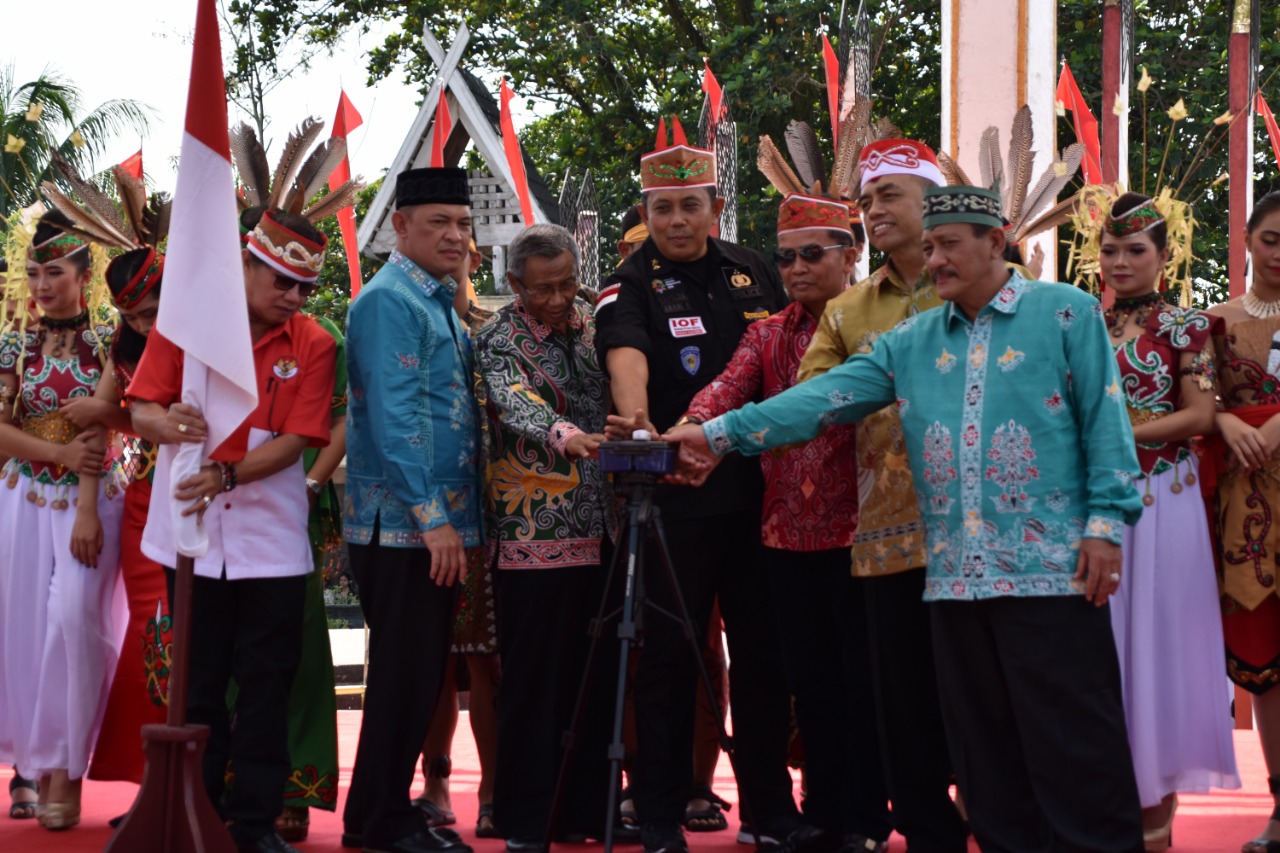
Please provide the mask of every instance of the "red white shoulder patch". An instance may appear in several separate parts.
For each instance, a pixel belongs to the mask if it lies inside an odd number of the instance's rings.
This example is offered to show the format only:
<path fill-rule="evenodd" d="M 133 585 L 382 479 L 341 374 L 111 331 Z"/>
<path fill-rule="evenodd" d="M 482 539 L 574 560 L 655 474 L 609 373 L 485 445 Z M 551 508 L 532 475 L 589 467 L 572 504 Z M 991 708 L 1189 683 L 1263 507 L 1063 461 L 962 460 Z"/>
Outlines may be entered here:
<path fill-rule="evenodd" d="M 603 288 L 599 294 L 595 306 L 597 312 L 602 308 L 616 301 L 621 291 L 621 283 L 614 283 Z"/>

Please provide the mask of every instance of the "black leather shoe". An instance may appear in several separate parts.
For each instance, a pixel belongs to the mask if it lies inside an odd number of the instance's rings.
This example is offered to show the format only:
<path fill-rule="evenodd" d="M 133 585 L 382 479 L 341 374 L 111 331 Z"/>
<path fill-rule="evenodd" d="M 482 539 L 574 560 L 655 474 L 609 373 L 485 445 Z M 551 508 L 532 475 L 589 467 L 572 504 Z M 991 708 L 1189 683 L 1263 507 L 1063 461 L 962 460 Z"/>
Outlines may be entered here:
<path fill-rule="evenodd" d="M 393 843 L 370 846 L 367 842 L 363 849 L 363 853 L 473 853 L 472 848 L 461 841 L 461 837 L 449 830 L 427 829 L 401 839 Z"/>
<path fill-rule="evenodd" d="M 237 842 L 237 850 L 241 853 L 299 853 L 299 851 L 273 831 L 251 842 Z"/>
<path fill-rule="evenodd" d="M 545 853 L 546 849 L 541 838 L 511 838 L 506 840 L 505 847 L 507 853 Z"/>

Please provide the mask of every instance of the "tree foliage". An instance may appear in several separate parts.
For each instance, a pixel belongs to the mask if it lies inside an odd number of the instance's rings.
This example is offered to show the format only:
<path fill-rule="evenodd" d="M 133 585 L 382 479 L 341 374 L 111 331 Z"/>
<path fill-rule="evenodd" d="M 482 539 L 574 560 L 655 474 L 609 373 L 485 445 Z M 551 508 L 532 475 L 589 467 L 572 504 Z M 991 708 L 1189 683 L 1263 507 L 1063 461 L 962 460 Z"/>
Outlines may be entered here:
<path fill-rule="evenodd" d="M 701 108 L 700 73 L 707 56 L 740 125 L 740 232 L 742 241 L 766 250 L 772 239 L 775 200 L 753 165 L 757 140 L 766 133 L 778 138 L 789 119 L 805 119 L 826 138 L 830 133 L 823 86 L 820 32 L 835 34 L 839 3 L 803 0 L 475 0 L 463 5 L 435 0 L 253 0 L 259 47 L 270 52 L 297 34 L 314 46 L 332 46 L 346 32 L 391 23 L 393 34 L 368 54 L 366 67 L 371 82 L 402 68 L 410 80 L 425 87 L 435 70 L 420 41 L 424 22 L 444 42 L 464 20 L 472 34 L 464 63 L 494 84 L 504 73 L 541 118 L 521 130 L 522 140 L 548 176 L 591 169 L 600 190 L 603 221 L 612 223 L 638 197 L 638 158 L 652 147 L 658 115 L 675 113 L 692 128 Z M 1174 128 L 1164 177 L 1180 184 L 1215 118 L 1227 110 L 1227 49 L 1233 3 L 1226 0 L 1136 0 L 1135 66 L 1146 66 L 1154 79 L 1145 114 L 1135 91 L 1129 116 L 1131 173 L 1140 184 L 1144 117 L 1148 136 L 1145 170 L 1153 179 L 1161 161 L 1169 122 L 1164 111 L 1183 98 L 1189 115 Z M 868 0 L 873 55 L 877 57 L 873 82 L 877 116 L 891 117 L 906 134 L 936 143 L 941 100 L 940 4 L 934 0 Z M 1202 299 L 1213 299 L 1226 290 L 1226 182 L 1207 186 L 1227 170 L 1226 140 L 1201 150 L 1202 163 L 1184 187 L 1183 197 L 1193 197 L 1200 224 L 1196 237 L 1197 275 L 1209 282 Z M 1101 115 L 1101 0 L 1058 0 L 1059 60 L 1067 60 L 1096 115 Z M 1261 4 L 1259 83 L 1274 102 L 1280 102 L 1280 79 L 1269 76 L 1280 66 L 1280 4 Z M 1262 135 L 1256 147 L 1257 193 L 1276 183 L 1277 166 Z M 1075 139 L 1069 118 L 1059 123 L 1059 147 Z M 606 244 L 615 230 L 604 226 Z"/>
<path fill-rule="evenodd" d="M 100 155 L 113 137 L 128 130 L 143 135 L 148 127 L 149 108 L 135 101 L 112 99 L 85 113 L 79 89 L 71 82 L 48 70 L 34 80 L 18 84 L 11 65 L 0 70 L 0 172 L 0 219 L 38 201 L 40 184 L 47 180 L 63 183 L 51 168 L 52 151 L 58 151 L 84 174 L 91 173 L 94 158 Z"/>

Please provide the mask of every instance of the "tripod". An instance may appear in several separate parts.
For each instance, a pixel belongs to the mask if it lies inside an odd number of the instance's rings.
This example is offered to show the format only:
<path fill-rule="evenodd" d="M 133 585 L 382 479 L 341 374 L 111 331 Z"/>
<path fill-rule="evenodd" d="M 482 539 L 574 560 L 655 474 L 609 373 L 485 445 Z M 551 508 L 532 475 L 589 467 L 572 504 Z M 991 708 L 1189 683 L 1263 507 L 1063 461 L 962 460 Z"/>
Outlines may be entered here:
<path fill-rule="evenodd" d="M 625 552 L 620 546 L 613 554 L 598 613 L 590 626 L 591 643 L 569 727 L 562 740 L 563 753 L 544 837 L 543 850 L 549 850 L 552 843 L 596 659 L 606 625 L 618 618 L 616 635 L 619 640 L 619 663 L 615 691 L 612 737 L 608 750 L 610 780 L 605 819 L 604 852 L 612 853 L 624 749 L 622 734 L 629 658 L 640 637 L 643 611 L 645 607 L 679 624 L 688 643 L 698 676 L 712 707 L 716 706 L 714 690 L 701 653 L 705 632 L 697 632 L 688 611 L 671 559 L 659 508 L 653 504 L 653 492 L 661 473 L 633 470 L 615 475 L 615 490 L 627 498 L 627 507 L 618 539 L 619 545 L 626 541 Z M 646 539 L 656 538 L 661 563 L 676 606 L 676 613 L 661 607 L 644 596 L 644 559 Z M 738 777 L 738 766 L 733 744 L 718 713 L 716 719 L 719 744 Z M 613 582 L 625 566 L 622 604 L 609 611 Z M 757 848 L 761 842 L 754 820 L 751 824 Z M 745 788 L 742 793 L 744 811 L 751 811 Z"/>

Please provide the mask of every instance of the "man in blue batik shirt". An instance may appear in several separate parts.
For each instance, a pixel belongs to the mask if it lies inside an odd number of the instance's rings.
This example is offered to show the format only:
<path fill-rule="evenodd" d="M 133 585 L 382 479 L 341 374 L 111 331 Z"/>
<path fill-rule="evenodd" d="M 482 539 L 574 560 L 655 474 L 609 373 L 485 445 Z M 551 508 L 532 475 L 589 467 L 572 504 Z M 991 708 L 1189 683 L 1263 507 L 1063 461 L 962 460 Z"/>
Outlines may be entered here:
<path fill-rule="evenodd" d="M 420 748 L 443 683 L 451 638 L 457 582 L 465 571 L 464 548 L 481 544 L 477 406 L 473 395 L 471 343 L 452 306 L 456 284 L 450 276 L 466 257 L 472 228 L 466 172 L 459 168 L 423 168 L 400 173 L 396 185 L 396 249 L 350 307 L 347 326 L 349 397 L 344 534 L 370 635 L 368 674 L 361 731 L 344 818 L 344 844 L 370 851 L 471 853 L 452 830 L 429 830 L 423 813 L 409 801 Z"/>
<path fill-rule="evenodd" d="M 938 681 L 952 758 L 975 836 L 984 850 L 1142 851 L 1140 811 L 1123 714 L 1118 661 L 1105 602 L 1120 584 L 1122 530 L 1140 515 L 1142 504 L 1132 480 L 1139 468 L 1110 343 L 1096 299 L 1065 284 L 1027 281 L 1001 262 L 1005 241 L 998 194 L 974 187 L 938 187 L 925 191 L 925 258 L 945 305 L 909 319 L 878 339 L 872 350 L 759 405 L 749 405 L 702 425 L 679 427 L 664 437 L 718 455 L 734 450 L 750 454 L 810 439 L 827 424 L 853 422 L 895 401 L 899 408 L 927 535 L 928 560 L 925 599 L 931 606 Z M 706 465 L 686 472 L 693 481 L 705 475 Z"/>

